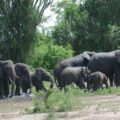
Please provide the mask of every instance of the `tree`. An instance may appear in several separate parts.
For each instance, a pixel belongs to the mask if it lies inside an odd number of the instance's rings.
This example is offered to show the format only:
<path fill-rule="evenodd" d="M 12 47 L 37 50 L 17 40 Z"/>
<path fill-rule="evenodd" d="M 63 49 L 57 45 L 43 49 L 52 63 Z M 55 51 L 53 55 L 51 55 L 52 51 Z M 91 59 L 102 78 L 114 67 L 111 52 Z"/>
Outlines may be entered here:
<path fill-rule="evenodd" d="M 46 8 L 51 4 L 53 0 L 34 0 L 36 1 L 30 0 L 1 0 L 0 3 L 0 29 L 1 27 L 0 36 L 0 53 L 4 55 L 7 59 L 11 59 L 15 61 L 16 62 L 25 62 L 25 61 L 31 50 L 35 42 L 36 28 L 38 24 L 40 24 L 43 14 Z"/>
<path fill-rule="evenodd" d="M 119 35 L 120 37 L 120 13 L 119 15 L 120 9 L 120 5 L 119 7 L 120 1 L 118 0 L 87 0 L 80 2 L 80 3 L 68 0 L 64 0 L 57 5 L 59 5 L 59 9 L 57 9 L 58 11 L 61 7 L 62 12 L 63 13 L 58 15 L 60 19 L 60 20 L 53 31 L 52 36 L 58 45 L 60 40 L 63 43 L 59 43 L 62 44 L 67 45 L 67 43 L 70 43 L 72 45 L 73 49 L 75 52 L 75 54 L 78 54 L 86 50 L 101 51 L 108 51 L 112 50 L 117 49 L 119 48 L 120 40 Z M 67 35 L 65 31 L 69 31 L 67 33 Z M 68 23 L 64 25 L 63 23 Z M 71 38 L 70 34 L 71 35 L 73 36 Z"/>

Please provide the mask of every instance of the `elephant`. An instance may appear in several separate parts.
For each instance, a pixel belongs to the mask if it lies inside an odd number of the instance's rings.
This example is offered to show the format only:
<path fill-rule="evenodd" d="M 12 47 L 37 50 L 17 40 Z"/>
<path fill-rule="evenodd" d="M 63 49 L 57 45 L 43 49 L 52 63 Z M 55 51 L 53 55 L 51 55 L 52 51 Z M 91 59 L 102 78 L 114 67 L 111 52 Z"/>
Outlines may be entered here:
<path fill-rule="evenodd" d="M 15 89 L 15 81 L 17 77 L 18 79 L 18 77 L 15 72 L 15 66 L 13 62 L 14 61 L 8 60 L 4 60 L 6 61 L 0 61 L 0 99 L 5 99 L 3 98 L 10 96 L 8 97 L 12 97 L 14 95 Z M 9 87 L 11 83 L 11 91 L 10 88 Z M 9 89 L 10 91 L 9 93 Z"/>
<path fill-rule="evenodd" d="M 62 72 L 61 77 L 61 82 L 60 80 L 61 84 L 61 87 L 60 85 L 61 89 L 62 89 L 66 87 L 66 85 L 70 85 L 71 83 L 75 83 L 78 87 L 82 89 L 86 89 L 85 82 L 88 82 L 88 79 L 90 72 L 87 67 L 69 67 L 65 68 Z"/>
<path fill-rule="evenodd" d="M 50 88 L 53 88 L 54 82 L 54 81 L 50 73 L 45 70 L 44 68 L 40 67 L 41 68 L 36 68 L 35 73 L 31 75 L 31 79 L 33 86 L 35 86 L 37 92 L 40 90 L 45 90 L 46 92 L 46 89 L 43 84 L 43 81 L 50 81 L 51 83 Z"/>
<path fill-rule="evenodd" d="M 29 94 L 31 91 L 31 78 L 30 71 L 28 67 L 29 66 L 24 63 L 16 63 L 15 65 L 15 69 L 16 73 L 19 78 L 17 79 L 16 80 L 16 86 L 15 95 L 21 95 L 20 90 L 20 86 L 22 88 L 22 92 L 26 94 L 26 95 Z M 28 90 L 30 90 L 29 93 L 28 92 Z"/>
<path fill-rule="evenodd" d="M 107 52 L 103 52 L 94 54 L 91 58 L 88 64 L 88 69 L 92 72 L 94 72 L 99 71 L 103 73 L 107 76 L 109 77 L 110 82 L 110 86 L 113 86 L 113 79 L 115 74 L 116 78 L 115 76 L 116 84 L 116 86 L 120 86 L 120 74 L 119 76 L 120 70 L 120 50 L 113 50 L 115 51 Z"/>
<path fill-rule="evenodd" d="M 99 71 L 96 72 L 92 73 L 91 73 L 89 77 L 89 80 L 88 85 L 90 90 L 92 88 L 94 91 L 101 88 L 103 89 L 103 85 L 104 83 L 107 89 L 109 85 L 108 84 L 108 80 L 107 76 L 103 73 Z"/>
<path fill-rule="evenodd" d="M 57 86 L 60 87 L 61 85 L 59 84 L 61 84 L 60 80 L 61 82 L 61 74 L 63 70 L 67 67 L 75 67 L 82 66 L 80 67 L 85 66 L 87 66 L 90 59 L 95 53 L 96 52 L 92 52 L 86 51 L 84 52 L 79 55 L 75 56 L 71 58 L 65 59 L 58 63 L 55 67 L 53 73 L 54 73 L 55 81 Z"/>

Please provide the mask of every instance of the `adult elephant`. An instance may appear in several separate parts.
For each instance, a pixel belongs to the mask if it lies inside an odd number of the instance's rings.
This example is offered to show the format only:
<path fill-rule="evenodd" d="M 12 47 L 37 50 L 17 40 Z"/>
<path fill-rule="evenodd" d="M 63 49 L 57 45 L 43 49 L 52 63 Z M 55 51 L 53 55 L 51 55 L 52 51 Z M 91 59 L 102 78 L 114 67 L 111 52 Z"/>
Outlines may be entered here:
<path fill-rule="evenodd" d="M 6 60 L 4 61 L 0 61 L 0 99 L 3 99 L 4 97 L 8 97 L 8 94 L 10 98 L 11 97 L 14 95 L 15 84 L 15 81 L 17 77 L 15 72 L 15 68 L 14 63 L 10 60 Z M 9 93 L 10 87 L 9 89 L 10 82 L 11 84 L 11 93 Z"/>
<path fill-rule="evenodd" d="M 20 88 L 22 88 L 22 92 L 26 94 L 28 93 L 28 90 L 30 90 L 29 93 L 31 90 L 31 78 L 29 69 L 27 65 L 23 63 L 16 63 L 15 65 L 15 69 L 17 76 L 18 76 L 20 77 L 16 79 L 16 86 L 15 95 L 20 95 Z"/>
<path fill-rule="evenodd" d="M 79 55 L 75 56 L 71 58 L 65 59 L 58 63 L 55 67 L 53 72 L 54 72 L 55 81 L 58 87 L 62 86 L 61 85 L 61 74 L 63 70 L 67 67 L 72 67 L 83 66 L 87 66 L 90 59 L 95 53 L 96 52 L 92 52 L 86 51 L 84 52 Z"/>
<path fill-rule="evenodd" d="M 92 72 L 94 72 L 99 71 L 106 74 L 106 76 L 108 76 L 110 80 L 110 85 L 113 86 L 113 78 L 115 73 L 116 78 L 115 76 L 116 81 L 116 85 L 119 86 L 120 86 L 120 73 L 119 75 L 120 71 L 120 50 L 114 50 L 116 51 L 109 52 L 95 53 L 97 54 L 93 55 L 89 62 L 88 67 L 91 71 Z"/>
<path fill-rule="evenodd" d="M 82 89 L 86 89 L 85 82 L 88 82 L 89 75 L 90 73 L 87 67 L 68 67 L 64 69 L 61 75 L 61 81 L 59 82 L 61 82 L 60 86 L 61 84 L 60 88 L 64 88 L 66 85 L 70 85 L 71 83 L 75 83 L 76 85 Z"/>
<path fill-rule="evenodd" d="M 36 68 L 35 73 L 31 75 L 31 78 L 33 86 L 35 86 L 36 90 L 37 91 L 41 90 L 45 90 L 46 92 L 46 89 L 43 84 L 43 81 L 48 81 L 52 84 L 50 84 L 50 88 L 53 88 L 54 82 L 53 78 L 52 77 L 49 72 L 47 72 L 44 68 L 40 67 L 41 68 Z"/>

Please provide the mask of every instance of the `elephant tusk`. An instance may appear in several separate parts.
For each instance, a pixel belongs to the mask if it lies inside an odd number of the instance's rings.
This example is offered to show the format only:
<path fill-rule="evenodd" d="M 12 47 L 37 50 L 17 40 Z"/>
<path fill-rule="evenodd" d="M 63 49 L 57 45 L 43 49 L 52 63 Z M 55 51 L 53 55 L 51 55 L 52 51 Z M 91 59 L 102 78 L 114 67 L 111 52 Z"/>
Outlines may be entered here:
<path fill-rule="evenodd" d="M 9 97 L 11 98 L 14 94 L 14 83 L 9 75 L 9 79 L 12 84 L 11 88 L 11 92 Z"/>

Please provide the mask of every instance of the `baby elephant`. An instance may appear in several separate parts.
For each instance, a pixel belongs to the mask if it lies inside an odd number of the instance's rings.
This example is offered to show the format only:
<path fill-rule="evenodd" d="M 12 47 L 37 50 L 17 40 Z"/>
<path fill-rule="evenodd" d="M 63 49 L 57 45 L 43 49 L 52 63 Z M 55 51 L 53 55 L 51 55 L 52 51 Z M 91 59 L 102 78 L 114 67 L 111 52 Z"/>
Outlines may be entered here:
<path fill-rule="evenodd" d="M 106 75 L 104 73 L 97 71 L 98 72 L 91 73 L 89 78 L 88 89 L 91 89 L 91 87 L 94 91 L 101 88 L 103 89 L 103 85 L 104 83 L 107 89 L 108 87 L 108 79 Z"/>
<path fill-rule="evenodd" d="M 50 84 L 50 88 L 53 88 L 54 82 L 53 78 L 52 77 L 49 72 L 48 72 L 44 69 L 40 67 L 41 68 L 36 68 L 35 73 L 31 75 L 31 79 L 33 86 L 35 86 L 36 91 L 38 92 L 40 90 L 45 90 L 46 92 L 46 89 L 43 84 L 43 81 L 48 81 L 52 84 Z"/>
<path fill-rule="evenodd" d="M 71 83 L 75 83 L 78 87 L 82 88 L 86 88 L 85 83 L 86 82 L 87 82 L 89 74 L 89 70 L 85 67 L 68 67 L 64 69 L 61 76 L 61 88 L 63 88 L 67 85 L 70 85 Z"/>

